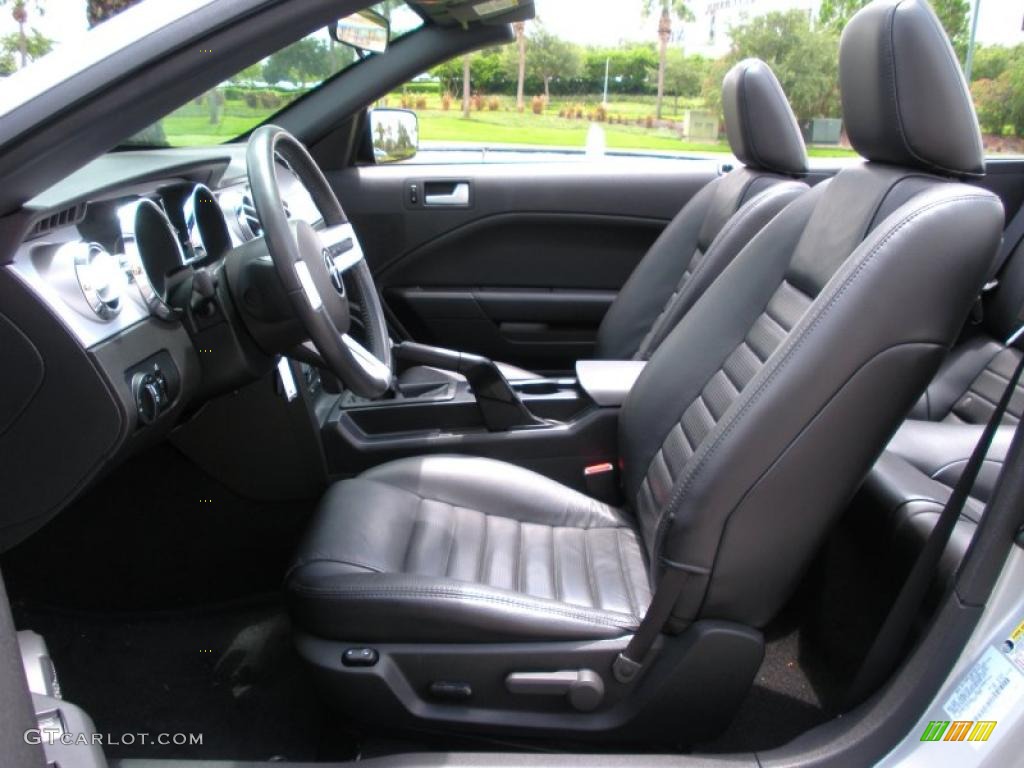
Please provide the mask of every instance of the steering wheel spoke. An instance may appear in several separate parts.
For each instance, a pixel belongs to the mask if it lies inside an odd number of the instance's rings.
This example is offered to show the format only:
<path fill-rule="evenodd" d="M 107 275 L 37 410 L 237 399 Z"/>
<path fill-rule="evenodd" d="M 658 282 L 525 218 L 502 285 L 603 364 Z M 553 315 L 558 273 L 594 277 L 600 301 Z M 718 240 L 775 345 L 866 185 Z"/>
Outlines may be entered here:
<path fill-rule="evenodd" d="M 341 335 L 342 343 L 356 364 L 360 366 L 365 374 L 376 383 L 376 388 L 385 393 L 390 387 L 393 375 L 391 369 L 382 362 L 356 340 L 348 334 Z"/>
<path fill-rule="evenodd" d="M 247 162 L 254 204 L 264 229 L 264 239 L 279 276 L 286 287 L 293 308 L 323 360 L 336 376 L 358 395 L 374 398 L 385 395 L 392 385 L 391 350 L 384 313 L 358 237 L 327 181 L 313 159 L 299 141 L 278 126 L 266 125 L 254 131 L 249 143 Z M 279 156 L 285 160 L 313 198 L 326 226 L 317 231 L 306 221 L 290 221 L 286 215 L 278 186 L 276 167 Z M 366 335 L 366 348 L 348 334 L 353 307 L 358 312 L 360 327 Z M 356 301 L 350 302 L 346 293 L 346 282 Z"/>

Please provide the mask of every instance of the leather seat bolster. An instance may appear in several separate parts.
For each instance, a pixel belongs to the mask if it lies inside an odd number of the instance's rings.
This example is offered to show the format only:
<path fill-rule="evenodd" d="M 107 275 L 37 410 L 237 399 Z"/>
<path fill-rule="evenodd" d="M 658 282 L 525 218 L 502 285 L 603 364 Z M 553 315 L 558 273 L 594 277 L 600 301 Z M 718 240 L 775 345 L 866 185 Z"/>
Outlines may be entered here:
<path fill-rule="evenodd" d="M 598 610 L 453 580 L 396 574 L 328 573 L 321 569 L 311 568 L 297 572 L 290 582 L 293 615 L 300 625 L 323 637 L 360 642 L 407 642 L 414 638 L 419 642 L 494 642 L 531 640 L 592 639 L 615 638 L 634 631 L 638 624 L 637 617 L 629 614 Z"/>
<path fill-rule="evenodd" d="M 599 527 L 632 527 L 628 519 L 623 512 L 529 470 L 487 458 L 452 455 L 441 455 L 407 459 L 382 465 L 365 472 L 359 482 L 376 482 L 392 489 L 401 489 L 422 499 L 476 510 L 526 523 L 534 522 L 546 525 L 584 528 Z"/>

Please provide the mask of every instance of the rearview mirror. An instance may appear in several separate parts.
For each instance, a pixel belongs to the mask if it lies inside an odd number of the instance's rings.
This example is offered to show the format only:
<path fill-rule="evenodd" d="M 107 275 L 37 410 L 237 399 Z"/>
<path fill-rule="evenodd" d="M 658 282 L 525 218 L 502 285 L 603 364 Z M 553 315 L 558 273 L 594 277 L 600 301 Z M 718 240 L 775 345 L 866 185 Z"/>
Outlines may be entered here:
<path fill-rule="evenodd" d="M 410 159 L 418 153 L 418 117 L 413 111 L 398 109 L 372 109 L 369 121 L 374 157 L 377 164 L 393 163 Z"/>
<path fill-rule="evenodd" d="M 364 52 L 383 53 L 387 50 L 390 37 L 390 22 L 385 16 L 370 10 L 363 10 L 330 24 L 328 29 L 332 38 L 337 42 Z"/>

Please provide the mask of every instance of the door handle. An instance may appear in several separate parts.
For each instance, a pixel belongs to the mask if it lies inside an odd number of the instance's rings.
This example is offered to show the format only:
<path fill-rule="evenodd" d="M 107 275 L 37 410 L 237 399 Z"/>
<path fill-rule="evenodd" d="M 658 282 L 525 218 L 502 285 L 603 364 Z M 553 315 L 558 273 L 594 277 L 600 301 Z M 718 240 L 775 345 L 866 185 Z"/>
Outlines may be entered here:
<path fill-rule="evenodd" d="M 454 184 L 451 192 L 430 194 L 429 189 L 435 185 L 429 182 L 424 186 L 428 191 L 424 198 L 424 204 L 427 206 L 468 206 L 470 202 L 470 186 L 468 182 L 462 182 Z"/>

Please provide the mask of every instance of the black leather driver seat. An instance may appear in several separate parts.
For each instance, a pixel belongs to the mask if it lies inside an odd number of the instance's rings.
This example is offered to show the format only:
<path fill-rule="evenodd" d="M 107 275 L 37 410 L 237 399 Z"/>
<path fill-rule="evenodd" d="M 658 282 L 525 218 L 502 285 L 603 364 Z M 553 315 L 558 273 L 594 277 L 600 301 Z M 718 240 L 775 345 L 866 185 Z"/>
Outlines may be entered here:
<path fill-rule="evenodd" d="M 842 35 L 840 77 L 849 141 L 867 160 L 797 198 L 750 241 L 657 348 L 621 410 L 619 440 L 625 507 L 616 510 L 509 464 L 470 458 L 426 457 L 388 464 L 329 490 L 288 579 L 300 650 L 333 700 L 371 720 L 494 731 L 670 738 L 678 742 L 704 737 L 731 717 L 755 676 L 763 654 L 762 628 L 786 602 L 822 541 L 896 428 L 938 368 L 968 314 L 999 244 L 1004 212 L 997 197 L 959 180 L 984 173 L 980 134 L 969 93 L 947 38 L 929 6 L 920 0 L 879 0 L 857 14 Z M 654 651 L 633 680 L 612 674 L 613 661 L 626 646 L 652 591 L 671 573 L 683 574 Z"/>
<path fill-rule="evenodd" d="M 617 360 L 647 360 L 692 305 L 751 238 L 788 204 L 808 188 L 799 179 L 808 173 L 805 145 L 794 114 L 775 75 L 765 63 L 757 59 L 745 59 L 734 66 L 723 80 L 723 109 L 730 147 L 741 166 L 709 183 L 684 206 L 634 270 L 601 322 L 592 359 Z M 449 374 L 419 367 L 401 373 L 399 385 L 412 385 L 450 378 Z M 506 363 L 498 363 L 507 379 L 535 379 L 539 375 Z"/>

